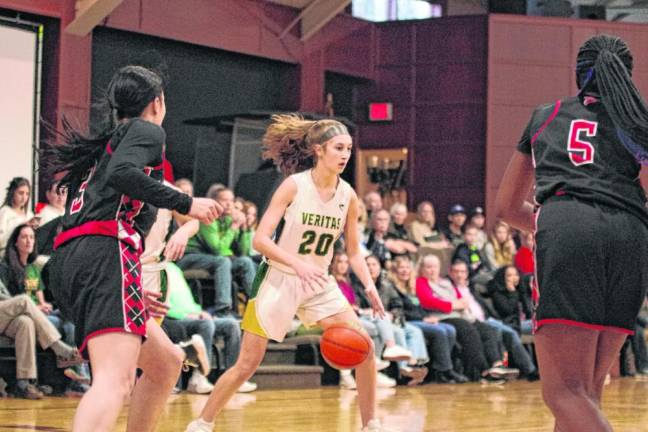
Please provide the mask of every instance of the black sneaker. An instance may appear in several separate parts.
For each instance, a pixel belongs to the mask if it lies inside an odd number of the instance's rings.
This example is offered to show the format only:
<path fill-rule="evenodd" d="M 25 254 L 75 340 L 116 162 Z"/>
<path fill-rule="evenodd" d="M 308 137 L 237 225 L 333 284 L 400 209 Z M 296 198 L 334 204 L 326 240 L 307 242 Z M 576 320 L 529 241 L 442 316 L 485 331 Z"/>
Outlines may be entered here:
<path fill-rule="evenodd" d="M 441 384 L 451 384 L 455 383 L 455 380 L 451 377 L 449 375 L 446 371 L 434 371 L 433 375 L 434 377 L 434 382 Z"/>
<path fill-rule="evenodd" d="M 535 371 L 525 375 L 526 380 L 530 382 L 538 381 L 540 378 L 538 371 L 537 370 Z"/>
<path fill-rule="evenodd" d="M 193 335 L 189 341 L 181 342 L 177 345 L 185 351 L 185 359 L 183 363 L 183 370 L 187 371 L 191 367 L 199 368 L 202 375 L 207 376 L 211 370 L 211 366 L 209 362 L 209 358 L 207 356 L 205 343 L 200 335 Z"/>
<path fill-rule="evenodd" d="M 466 376 L 451 369 L 452 370 L 445 371 L 444 373 L 449 379 L 458 384 L 460 384 L 467 383 L 469 380 Z"/>

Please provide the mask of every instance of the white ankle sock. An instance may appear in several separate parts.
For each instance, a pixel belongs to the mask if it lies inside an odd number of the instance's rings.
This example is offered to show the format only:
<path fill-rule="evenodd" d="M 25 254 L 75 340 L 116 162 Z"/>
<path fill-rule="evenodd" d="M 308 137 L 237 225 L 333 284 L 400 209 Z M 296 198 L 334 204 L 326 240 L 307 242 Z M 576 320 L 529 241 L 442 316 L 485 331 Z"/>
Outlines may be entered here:
<path fill-rule="evenodd" d="M 189 428 L 187 430 L 199 432 L 210 432 L 212 431 L 214 426 L 214 422 L 208 422 L 202 419 L 203 418 L 198 418 L 191 423 Z"/>

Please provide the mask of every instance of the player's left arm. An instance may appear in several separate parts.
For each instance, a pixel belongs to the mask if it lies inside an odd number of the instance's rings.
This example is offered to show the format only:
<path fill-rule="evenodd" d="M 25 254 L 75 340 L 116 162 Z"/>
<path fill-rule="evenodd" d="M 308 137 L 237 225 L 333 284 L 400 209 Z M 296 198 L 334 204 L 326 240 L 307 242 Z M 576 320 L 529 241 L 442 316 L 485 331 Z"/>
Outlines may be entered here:
<path fill-rule="evenodd" d="M 192 203 L 192 198 L 183 193 L 167 187 L 145 174 L 143 169 L 148 166 L 154 166 L 162 162 L 162 150 L 166 135 L 162 128 L 147 121 L 134 120 L 123 138 L 111 156 L 107 169 L 108 184 L 119 192 L 127 195 L 132 198 L 146 202 L 160 208 L 165 208 L 177 211 L 183 214 L 189 213 Z"/>
<path fill-rule="evenodd" d="M 535 229 L 534 216 L 534 206 L 527 199 L 534 183 L 534 169 L 531 156 L 520 151 L 516 150 L 501 181 L 496 198 L 495 208 L 496 217 L 501 218 L 516 228 L 530 232 Z"/>
<path fill-rule="evenodd" d="M 374 313 L 383 319 L 385 312 L 384 307 L 377 292 L 376 287 L 371 277 L 365 260 L 360 251 L 360 242 L 357 223 L 359 214 L 358 205 L 358 199 L 356 194 L 353 190 L 349 204 L 344 233 L 345 237 L 346 251 L 351 268 L 364 287 L 366 296 L 370 300 Z"/>

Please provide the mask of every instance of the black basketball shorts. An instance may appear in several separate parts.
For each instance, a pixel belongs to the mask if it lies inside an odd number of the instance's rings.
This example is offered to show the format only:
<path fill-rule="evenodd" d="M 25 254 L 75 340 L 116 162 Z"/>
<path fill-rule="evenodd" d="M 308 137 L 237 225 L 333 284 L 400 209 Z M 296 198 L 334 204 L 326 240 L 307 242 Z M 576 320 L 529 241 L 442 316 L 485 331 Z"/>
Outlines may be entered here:
<path fill-rule="evenodd" d="M 126 243 L 113 237 L 101 236 L 82 236 L 65 243 L 55 251 L 50 261 L 49 286 L 65 317 L 73 321 L 75 325 L 75 341 L 84 358 L 88 358 L 87 343 L 92 337 L 111 332 L 125 332 L 145 337 L 147 314 L 143 301 L 143 294 L 141 280 L 141 266 L 138 252 Z"/>
<path fill-rule="evenodd" d="M 536 329 L 546 324 L 564 324 L 599 330 L 606 330 L 633 335 L 637 315 L 648 290 L 648 228 L 635 216 L 623 210 L 567 196 L 552 197 L 538 210 L 536 238 L 536 273 L 539 301 L 536 313 Z"/>

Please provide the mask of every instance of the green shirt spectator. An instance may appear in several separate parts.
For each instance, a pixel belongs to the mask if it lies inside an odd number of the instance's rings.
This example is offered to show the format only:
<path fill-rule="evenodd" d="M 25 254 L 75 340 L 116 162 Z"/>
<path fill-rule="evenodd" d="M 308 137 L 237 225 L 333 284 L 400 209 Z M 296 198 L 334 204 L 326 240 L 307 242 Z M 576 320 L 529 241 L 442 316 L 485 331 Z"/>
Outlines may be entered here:
<path fill-rule="evenodd" d="M 207 225 L 201 223 L 198 233 L 188 241 L 187 252 L 192 253 L 203 252 L 223 256 L 234 256 L 233 246 L 239 235 L 239 228 L 232 228 L 232 217 L 228 215 L 218 219 L 211 224 Z"/>
<path fill-rule="evenodd" d="M 173 263 L 168 263 L 166 270 L 167 274 L 167 281 L 168 285 L 174 287 L 169 290 L 168 297 L 169 308 L 167 316 L 172 319 L 186 319 L 188 315 L 192 315 L 201 314 L 202 308 L 194 299 L 191 290 L 186 281 L 180 268 Z"/>

